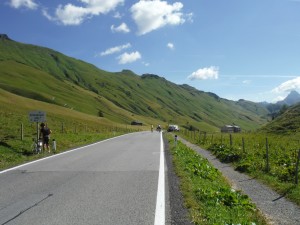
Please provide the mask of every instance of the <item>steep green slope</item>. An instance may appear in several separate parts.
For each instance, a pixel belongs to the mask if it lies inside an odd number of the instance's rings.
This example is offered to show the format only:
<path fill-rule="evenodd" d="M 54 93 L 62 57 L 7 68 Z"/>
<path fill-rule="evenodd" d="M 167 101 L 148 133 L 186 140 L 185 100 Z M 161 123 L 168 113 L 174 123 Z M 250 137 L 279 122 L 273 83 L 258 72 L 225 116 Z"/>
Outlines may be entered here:
<path fill-rule="evenodd" d="M 141 120 L 145 123 L 175 123 L 184 126 L 193 126 L 203 130 L 218 131 L 222 125 L 236 123 L 244 129 L 256 129 L 266 122 L 267 110 L 263 107 L 250 102 L 235 102 L 220 98 L 212 93 L 206 93 L 186 85 L 177 85 L 159 76 L 148 74 L 139 76 L 130 71 L 124 71 L 116 73 L 107 72 L 87 63 L 64 55 L 51 49 L 15 42 L 1 34 L 0 39 L 0 88 L 9 92 L 29 98 L 53 104 L 96 116 L 100 114 L 111 121 L 126 124 L 135 119 Z"/>
<path fill-rule="evenodd" d="M 264 131 L 281 134 L 288 134 L 295 133 L 300 131 L 300 103 L 289 108 L 282 114 L 262 128 L 261 130 Z"/>

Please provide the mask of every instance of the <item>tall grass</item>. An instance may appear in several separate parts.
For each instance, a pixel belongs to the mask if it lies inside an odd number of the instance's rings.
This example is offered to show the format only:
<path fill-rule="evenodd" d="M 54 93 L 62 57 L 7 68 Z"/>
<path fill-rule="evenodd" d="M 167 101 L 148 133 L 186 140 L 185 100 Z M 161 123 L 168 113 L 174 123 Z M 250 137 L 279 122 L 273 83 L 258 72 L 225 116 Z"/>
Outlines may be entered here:
<path fill-rule="evenodd" d="M 29 122 L 29 112 L 39 109 L 46 112 L 46 117 L 48 125 L 52 129 L 51 140 L 55 138 L 57 145 L 57 152 L 64 151 L 79 146 L 91 143 L 118 135 L 143 129 L 147 129 L 146 125 L 137 127 L 113 122 L 105 118 L 93 116 L 55 105 L 34 100 L 27 99 L 16 95 L 11 94 L 0 89 L 0 137 L 0 169 L 4 169 L 38 158 L 48 155 L 48 153 L 38 154 L 40 155 L 33 154 L 32 148 L 33 140 L 37 135 L 36 123 Z"/>
<path fill-rule="evenodd" d="M 180 141 L 175 145 L 172 138 L 169 139 L 174 166 L 177 174 L 180 178 L 181 187 L 184 197 L 186 206 L 189 210 L 192 221 L 196 224 L 203 224 L 207 225 L 214 224 L 241 224 L 245 225 L 266 224 L 265 220 L 247 196 L 242 194 L 239 190 L 232 189 L 227 181 L 222 177 L 221 173 L 210 164 L 207 159 L 202 158 L 201 156 L 191 149 L 182 144 Z"/>
<path fill-rule="evenodd" d="M 211 133 L 201 133 L 183 132 L 182 135 L 192 142 L 210 151 L 223 162 L 232 164 L 233 167 L 238 171 L 247 173 L 250 175 L 259 179 L 283 195 L 300 205 L 300 185 L 296 183 L 296 175 L 300 176 L 300 173 L 296 174 L 298 155 L 300 147 L 299 139 L 300 137 L 298 133 L 287 135 L 280 135 L 260 132 L 256 133 L 239 133 L 233 134 Z"/>

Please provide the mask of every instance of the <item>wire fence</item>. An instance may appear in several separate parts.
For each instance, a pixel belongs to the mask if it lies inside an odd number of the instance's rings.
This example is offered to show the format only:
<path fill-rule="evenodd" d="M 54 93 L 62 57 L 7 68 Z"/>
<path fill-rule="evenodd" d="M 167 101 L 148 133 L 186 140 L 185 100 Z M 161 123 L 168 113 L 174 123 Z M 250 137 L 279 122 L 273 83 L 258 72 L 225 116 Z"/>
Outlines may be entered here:
<path fill-rule="evenodd" d="M 211 151 L 223 162 L 233 163 L 240 172 L 249 171 L 260 170 L 276 177 L 283 182 L 289 182 L 293 181 L 298 185 L 299 181 L 300 143 L 299 134 L 285 135 L 276 135 L 261 133 L 224 133 L 216 132 L 212 133 L 203 131 L 190 131 L 185 129 L 180 131 L 180 134 L 195 143 Z"/>

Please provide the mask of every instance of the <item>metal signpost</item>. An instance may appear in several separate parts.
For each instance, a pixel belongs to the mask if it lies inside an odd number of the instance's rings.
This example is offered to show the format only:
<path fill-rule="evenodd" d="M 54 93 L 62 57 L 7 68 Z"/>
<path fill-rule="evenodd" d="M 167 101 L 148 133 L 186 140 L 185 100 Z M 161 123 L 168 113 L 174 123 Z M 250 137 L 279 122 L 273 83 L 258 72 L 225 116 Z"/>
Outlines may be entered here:
<path fill-rule="evenodd" d="M 42 111 L 31 111 L 33 112 L 29 112 L 29 118 L 30 122 L 36 122 L 37 136 L 37 141 L 36 139 L 37 143 L 39 139 L 39 122 L 45 122 L 46 120 L 46 112 Z"/>

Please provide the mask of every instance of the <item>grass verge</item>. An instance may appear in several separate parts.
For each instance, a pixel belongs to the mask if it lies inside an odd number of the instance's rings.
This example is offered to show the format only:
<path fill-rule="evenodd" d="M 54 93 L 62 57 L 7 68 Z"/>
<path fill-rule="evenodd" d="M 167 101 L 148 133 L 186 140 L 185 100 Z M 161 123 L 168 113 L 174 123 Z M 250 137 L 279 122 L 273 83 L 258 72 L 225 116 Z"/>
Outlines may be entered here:
<path fill-rule="evenodd" d="M 57 151 L 49 153 L 48 152 L 44 152 L 40 154 L 34 154 L 32 150 L 32 141 L 28 138 L 22 141 L 13 139 L 5 142 L 0 142 L 0 170 L 7 169 L 21 164 L 48 156 L 52 154 L 56 154 L 62 152 L 78 147 L 89 144 L 124 134 L 124 132 L 118 131 L 120 132 L 112 131 L 114 132 L 96 133 L 87 133 L 75 134 L 73 133 L 57 135 L 56 134 L 55 139 L 57 143 Z"/>
<path fill-rule="evenodd" d="M 262 216 L 248 197 L 237 190 L 232 189 L 229 184 L 218 170 L 213 167 L 209 162 L 194 151 L 183 144 L 179 141 L 176 146 L 172 138 L 169 138 L 171 155 L 173 155 L 173 162 L 176 174 L 180 177 L 181 188 L 185 201 L 185 205 L 189 210 L 191 219 L 195 224 L 216 225 L 233 225 L 237 224 L 246 225 L 250 225 L 267 224 Z"/>
<path fill-rule="evenodd" d="M 265 184 L 281 195 L 300 206 L 300 185 L 295 182 L 297 174 L 300 178 L 300 171 L 296 172 L 299 148 L 299 134 L 289 135 L 280 135 L 261 133 L 243 133 L 239 134 L 219 134 L 221 135 L 213 134 L 201 139 L 199 137 L 194 138 L 190 135 L 179 134 L 184 138 L 190 142 L 195 144 L 211 152 L 222 162 L 232 166 L 236 170 L 242 173 L 245 173 Z M 266 146 L 268 146 L 268 161 L 267 159 Z M 230 144 L 230 135 L 232 138 L 232 144 Z M 268 137 L 268 142 L 266 142 L 266 137 Z"/>

